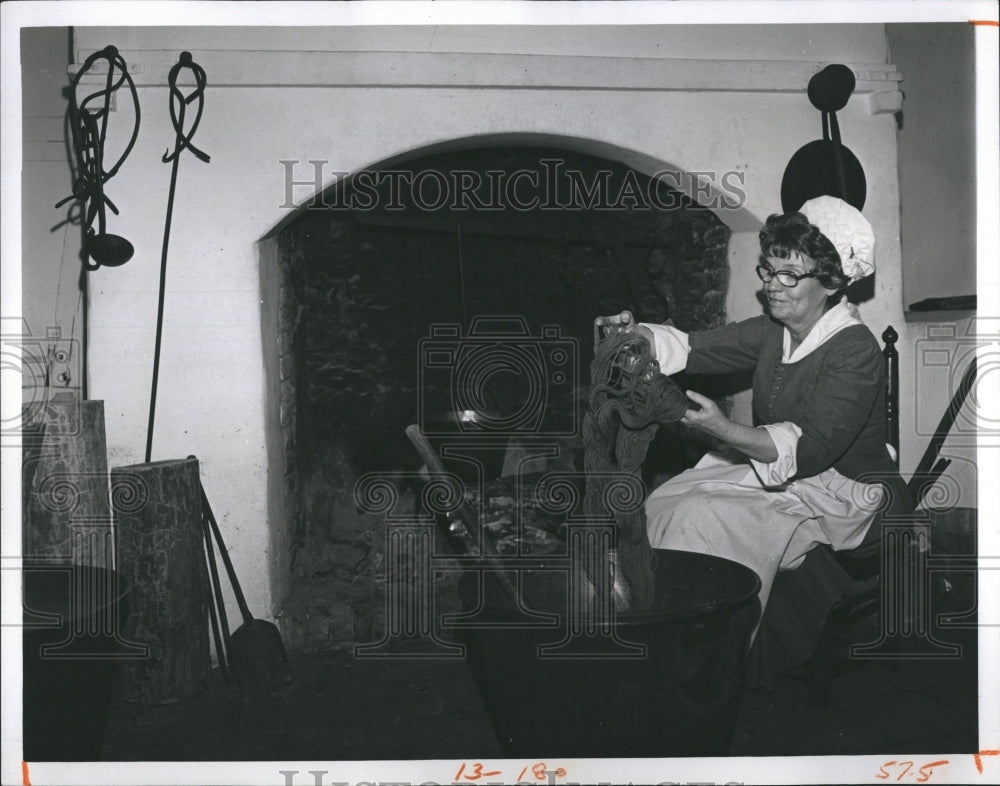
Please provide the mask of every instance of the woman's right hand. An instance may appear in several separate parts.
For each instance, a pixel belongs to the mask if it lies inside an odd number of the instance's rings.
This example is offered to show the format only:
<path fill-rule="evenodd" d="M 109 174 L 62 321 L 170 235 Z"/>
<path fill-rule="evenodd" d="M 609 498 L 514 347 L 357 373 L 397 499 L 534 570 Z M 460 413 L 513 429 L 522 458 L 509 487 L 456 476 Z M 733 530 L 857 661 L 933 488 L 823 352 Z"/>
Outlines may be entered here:
<path fill-rule="evenodd" d="M 638 324 L 630 311 L 624 310 L 618 314 L 598 317 L 594 321 L 594 333 L 595 347 L 604 338 L 617 333 L 630 333 L 639 332 Z"/>

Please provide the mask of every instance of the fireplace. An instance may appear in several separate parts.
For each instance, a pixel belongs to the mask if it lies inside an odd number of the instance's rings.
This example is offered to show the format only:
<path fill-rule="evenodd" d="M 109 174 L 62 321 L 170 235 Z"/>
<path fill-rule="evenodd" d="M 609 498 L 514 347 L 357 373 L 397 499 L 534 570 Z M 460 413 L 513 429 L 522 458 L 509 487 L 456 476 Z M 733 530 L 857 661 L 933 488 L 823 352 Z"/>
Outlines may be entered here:
<path fill-rule="evenodd" d="M 170 167 L 160 159 L 172 138 L 165 76 L 186 50 L 207 72 L 206 102 L 196 141 L 212 162 L 185 160 L 179 170 L 171 242 L 153 460 L 198 456 L 206 486 L 254 615 L 270 619 L 287 608 L 293 577 L 292 547 L 325 520 L 305 520 L 306 505 L 339 512 L 327 521 L 343 544 L 326 549 L 352 565 L 377 560 L 383 534 L 340 525 L 360 516 L 349 498 L 320 503 L 303 494 L 314 467 L 328 462 L 302 443 L 320 434 L 300 426 L 310 382 L 338 372 L 335 353 L 319 375 L 306 374 L 294 349 L 303 306 L 287 253 L 311 243 L 332 262 L 326 278 L 341 276 L 344 316 L 359 323 L 346 342 L 360 352 L 375 340 L 369 367 L 388 378 L 387 358 L 406 355 L 415 377 L 417 341 L 431 338 L 431 323 L 470 329 L 474 316 L 521 315 L 533 337 L 548 323 L 581 343 L 580 373 L 585 373 L 593 314 L 631 304 L 647 319 L 668 315 L 683 325 L 682 310 L 708 300 L 678 298 L 664 279 L 675 270 L 665 249 L 629 245 L 629 234 L 651 231 L 638 210 L 609 211 L 632 223 L 617 229 L 597 214 L 589 227 L 563 226 L 557 218 L 518 212 L 510 231 L 560 229 L 561 237 L 524 238 L 482 233 L 465 215 L 460 240 L 452 211 L 419 211 L 421 229 L 403 225 L 404 211 L 336 209 L 338 174 L 403 168 L 420 173 L 434 156 L 464 156 L 457 169 L 492 169 L 486 149 L 532 148 L 527 166 L 546 174 L 541 151 L 598 157 L 648 178 L 666 170 L 664 180 L 729 226 L 728 285 L 719 289 L 727 321 L 760 314 L 753 268 L 760 224 L 779 207 L 781 175 L 793 152 L 821 135 L 820 121 L 804 93 L 810 76 L 832 61 L 846 63 L 855 73 L 858 88 L 838 117 L 841 133 L 873 184 L 864 210 L 881 241 L 875 298 L 859 307 L 872 328 L 902 324 L 895 117 L 901 76 L 889 61 L 883 24 L 815 27 L 807 25 L 638 25 L 617 29 L 566 26 L 318 27 L 309 28 L 85 26 L 74 29 L 75 62 L 113 43 L 131 66 L 143 111 L 136 147 L 106 191 L 119 209 L 110 227 L 137 248 L 133 262 L 89 276 L 86 365 L 89 397 L 105 401 L 109 467 L 141 462 L 147 420 L 160 253 Z M 422 248 L 429 265 L 404 271 L 415 290 L 458 281 L 458 249 L 467 265 L 465 318 L 460 287 L 439 298 L 440 314 L 360 319 L 353 304 L 379 290 L 360 268 L 348 274 L 335 250 L 349 248 L 373 270 L 399 269 L 380 259 L 383 239 L 361 247 L 374 232 Z M 362 396 L 355 406 L 384 419 L 385 447 L 375 439 L 319 443 L 335 453 L 330 472 L 345 480 L 380 464 L 383 451 L 399 462 L 418 462 L 397 425 L 417 416 L 420 403 L 394 383 L 384 388 L 346 376 L 344 385 Z M 484 248 L 495 255 L 495 270 L 525 270 L 529 258 L 557 289 L 493 287 L 473 275 Z M 353 636 L 352 592 L 365 596 L 369 589 L 351 584 L 346 594 L 330 591 L 322 624 Z M 599 259 L 614 267 L 618 291 L 580 297 L 602 273 Z M 321 196 L 328 204 L 325 238 L 303 236 L 323 211 L 301 209 Z M 548 291 L 573 293 L 530 308 L 510 307 Z M 733 417 L 749 422 L 748 397 L 733 396 Z M 298 545 L 294 570 L 324 558 Z M 59 178 L 46 205 L 67 194 L 62 162 Z M 120 124 L 110 123 L 109 146 L 124 145 Z M 389 340 L 380 328 L 392 322 L 410 331 Z M 435 200 L 436 176 L 420 180 L 427 200 Z M 902 365 L 901 390 L 913 389 L 913 368 Z M 529 200 L 532 183 L 522 177 L 515 193 Z M 578 315 L 559 313 L 559 300 L 578 306 Z M 920 445 L 903 445 L 903 456 L 920 456 Z"/>
<path fill-rule="evenodd" d="M 282 494 L 290 527 L 291 593 L 280 616 L 293 649 L 362 644 L 379 630 L 385 579 L 386 519 L 360 509 L 355 491 L 360 479 L 383 474 L 401 498 L 395 513 L 419 513 L 420 460 L 403 433 L 412 422 L 439 436 L 462 427 L 448 419 L 461 412 L 483 418 L 490 443 L 476 453 L 481 469 L 459 459 L 448 464 L 475 494 L 481 481 L 511 472 L 511 455 L 542 438 L 559 454 L 537 465 L 582 471 L 581 416 L 586 407 L 594 316 L 630 309 L 643 321 L 671 320 L 685 331 L 715 327 L 725 322 L 730 230 L 717 215 L 677 188 L 681 177 L 664 169 L 650 176 L 612 159 L 558 144 L 492 140 L 489 145 L 461 142 L 421 151 L 356 172 L 317 195 L 267 238 L 261 281 L 278 290 L 263 300 L 277 305 L 271 390 L 284 465 Z M 687 467 L 700 452 L 698 440 L 678 425 L 664 430 L 647 459 L 647 480 Z M 438 576 L 439 595 L 449 595 L 449 577 Z"/>

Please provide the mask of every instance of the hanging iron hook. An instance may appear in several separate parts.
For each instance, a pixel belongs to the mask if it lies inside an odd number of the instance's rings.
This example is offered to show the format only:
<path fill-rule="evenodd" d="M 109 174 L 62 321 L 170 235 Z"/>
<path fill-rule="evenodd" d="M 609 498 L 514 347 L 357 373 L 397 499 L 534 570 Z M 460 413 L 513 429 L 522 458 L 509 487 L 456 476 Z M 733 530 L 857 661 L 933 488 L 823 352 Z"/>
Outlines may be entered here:
<path fill-rule="evenodd" d="M 161 159 L 165 163 L 173 160 L 186 148 L 202 161 L 208 163 L 210 156 L 194 146 L 191 141 L 200 123 L 204 106 L 204 92 L 207 82 L 205 70 L 193 60 L 190 52 L 183 51 L 178 61 L 171 69 L 168 75 L 168 82 L 170 90 L 170 99 L 169 110 L 172 124 L 177 134 L 176 143 L 173 153 L 166 151 Z M 185 68 L 192 70 L 196 85 L 194 89 L 187 97 L 176 85 L 180 71 Z M 198 101 L 196 114 L 189 131 L 184 131 L 186 107 L 194 101 Z"/>
<path fill-rule="evenodd" d="M 119 210 L 104 193 L 104 184 L 115 175 L 131 151 L 137 139 L 140 120 L 140 109 L 136 87 L 127 69 L 127 65 L 113 44 L 90 55 L 70 83 L 70 124 L 77 170 L 71 195 L 56 204 L 57 208 L 74 199 L 81 202 L 86 237 L 84 243 L 86 270 L 97 270 L 101 265 L 118 266 L 128 261 L 134 253 L 133 245 L 123 237 L 106 233 L 106 205 L 117 215 Z M 110 169 L 104 169 L 104 150 L 112 96 L 124 84 L 128 85 L 134 108 L 134 126 L 128 142 L 119 158 Z M 83 76 L 89 72 L 99 60 L 107 61 L 107 75 L 104 88 L 90 94 L 83 101 L 77 102 L 77 90 Z M 102 100 L 100 108 L 90 108 L 90 103 Z M 98 224 L 96 233 L 93 225 L 96 218 Z"/>
<path fill-rule="evenodd" d="M 207 81 L 206 73 L 192 58 L 189 52 L 185 51 L 180 54 L 178 62 L 169 70 L 168 77 L 170 92 L 169 113 L 176 135 L 174 152 L 165 152 L 162 161 L 172 163 L 161 255 L 158 304 L 152 379 L 145 456 L 146 463 L 151 460 L 162 336 L 168 250 L 177 178 L 181 151 L 187 148 L 201 160 L 208 163 L 211 157 L 194 146 L 191 140 L 200 122 L 204 105 L 204 92 Z M 192 71 L 196 85 L 195 90 L 186 97 L 176 84 L 181 70 L 186 68 Z M 184 129 L 186 106 L 197 100 L 197 110 L 190 129 L 185 133 Z"/>

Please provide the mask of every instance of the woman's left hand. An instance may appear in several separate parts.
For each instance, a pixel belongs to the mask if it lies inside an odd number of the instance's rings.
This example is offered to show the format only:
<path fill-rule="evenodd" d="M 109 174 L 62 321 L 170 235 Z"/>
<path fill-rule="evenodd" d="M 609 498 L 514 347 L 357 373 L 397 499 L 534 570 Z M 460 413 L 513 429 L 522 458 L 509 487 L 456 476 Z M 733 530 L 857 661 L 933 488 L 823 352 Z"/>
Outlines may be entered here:
<path fill-rule="evenodd" d="M 687 409 L 681 423 L 698 429 L 718 438 L 725 440 L 732 424 L 728 417 L 721 411 L 713 400 L 693 391 L 689 390 L 685 393 L 691 401 L 698 405 L 700 409 Z"/>

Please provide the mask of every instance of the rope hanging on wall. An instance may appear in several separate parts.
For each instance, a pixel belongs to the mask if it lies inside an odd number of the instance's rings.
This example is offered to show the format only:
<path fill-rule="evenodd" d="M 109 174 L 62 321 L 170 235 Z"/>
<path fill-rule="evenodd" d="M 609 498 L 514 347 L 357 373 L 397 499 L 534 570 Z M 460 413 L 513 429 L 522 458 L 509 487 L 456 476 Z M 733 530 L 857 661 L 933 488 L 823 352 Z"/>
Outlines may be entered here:
<path fill-rule="evenodd" d="M 629 594 L 628 607 L 634 610 L 649 609 L 654 599 L 654 554 L 648 542 L 643 504 L 630 505 L 628 510 L 615 510 L 611 493 L 617 479 L 637 475 L 658 424 L 679 421 L 689 406 L 684 394 L 672 380 L 659 372 L 658 364 L 651 356 L 648 341 L 636 332 L 609 335 L 595 347 L 595 357 L 591 365 L 590 411 L 584 417 L 582 434 L 585 450 L 586 492 L 584 510 L 587 516 L 599 520 L 613 513 L 617 534 L 617 561 Z"/>
<path fill-rule="evenodd" d="M 81 204 L 85 237 L 83 249 L 83 261 L 87 270 L 96 270 L 102 265 L 112 267 L 122 265 L 132 257 L 134 249 L 129 240 L 106 232 L 106 207 L 118 216 L 118 207 L 104 194 L 104 184 L 117 173 L 134 146 L 139 130 L 140 110 L 136 88 L 124 61 L 115 46 L 108 46 L 88 57 L 71 82 L 70 93 L 70 122 L 76 169 L 72 194 L 55 205 L 56 209 L 72 200 L 78 200 Z M 113 95 L 127 83 L 134 110 L 134 125 L 129 141 L 113 166 L 105 169 L 105 145 Z M 99 73 L 106 67 L 105 86 L 77 103 L 77 92 L 81 79 L 90 72 Z M 106 65 L 100 66 L 98 61 L 105 61 Z"/>

